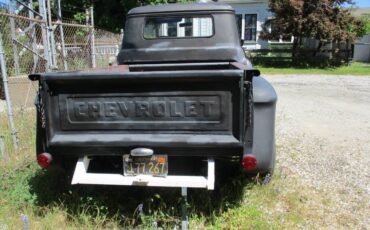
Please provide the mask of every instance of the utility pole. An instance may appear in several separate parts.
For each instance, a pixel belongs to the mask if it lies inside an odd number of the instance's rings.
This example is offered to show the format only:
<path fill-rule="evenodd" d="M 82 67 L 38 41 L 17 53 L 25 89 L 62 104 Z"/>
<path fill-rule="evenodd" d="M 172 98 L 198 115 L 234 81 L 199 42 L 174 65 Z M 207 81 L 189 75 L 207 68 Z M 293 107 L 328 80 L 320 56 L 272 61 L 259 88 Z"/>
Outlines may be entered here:
<path fill-rule="evenodd" d="M 14 148 L 16 151 L 18 148 L 18 143 L 17 132 L 14 124 L 14 120 L 11 103 L 9 91 L 8 87 L 8 83 L 6 67 L 5 62 L 4 51 L 2 43 L 2 34 L 0 30 L 0 63 L 1 71 L 3 82 L 5 96 L 7 107 L 9 120 L 11 131 L 12 140 Z"/>

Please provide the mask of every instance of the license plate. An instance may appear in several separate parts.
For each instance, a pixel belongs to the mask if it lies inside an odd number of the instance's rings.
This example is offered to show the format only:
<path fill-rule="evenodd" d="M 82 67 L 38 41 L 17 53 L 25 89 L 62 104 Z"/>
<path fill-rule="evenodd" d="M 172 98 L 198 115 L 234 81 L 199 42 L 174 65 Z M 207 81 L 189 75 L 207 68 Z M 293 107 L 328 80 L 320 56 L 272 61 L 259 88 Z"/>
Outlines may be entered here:
<path fill-rule="evenodd" d="M 168 172 L 168 159 L 167 155 L 154 155 L 146 157 L 133 157 L 129 155 L 124 155 L 123 158 L 123 165 L 124 175 L 126 176 L 145 175 L 149 175 L 163 177 L 167 176 Z"/>

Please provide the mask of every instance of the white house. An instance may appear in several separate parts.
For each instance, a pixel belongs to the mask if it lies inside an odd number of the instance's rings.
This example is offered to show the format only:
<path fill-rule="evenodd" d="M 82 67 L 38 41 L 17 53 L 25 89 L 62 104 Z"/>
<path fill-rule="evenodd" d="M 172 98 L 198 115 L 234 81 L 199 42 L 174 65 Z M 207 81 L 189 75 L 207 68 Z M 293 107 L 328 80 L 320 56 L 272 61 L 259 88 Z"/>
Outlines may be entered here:
<path fill-rule="evenodd" d="M 243 47 L 247 50 L 266 48 L 271 44 L 292 44 L 293 40 L 293 36 L 288 40 L 277 39 L 276 41 L 268 41 L 260 39 L 259 36 L 263 28 L 264 23 L 269 19 L 273 17 L 273 13 L 269 11 L 268 0 L 219 0 L 219 2 L 224 2 L 230 5 L 235 9 L 236 17 L 241 37 L 244 41 Z M 370 34 L 369 34 L 357 40 L 354 44 L 354 53 L 353 60 L 370 62 Z M 352 14 L 355 16 L 370 15 L 370 8 L 362 8 L 358 9 L 352 9 Z M 317 46 L 317 41 L 313 39 L 305 39 L 305 46 L 308 48 L 312 48 Z M 328 46 L 329 49 L 332 46 Z"/>
<path fill-rule="evenodd" d="M 264 48 L 268 48 L 268 45 L 272 43 L 280 43 L 284 44 L 288 43 L 292 43 L 292 40 L 285 41 L 281 39 L 277 39 L 276 41 L 268 41 L 260 39 L 259 35 L 262 31 L 264 23 L 274 15 L 269 11 L 268 0 L 221 0 L 218 2 L 224 2 L 230 5 L 235 9 L 236 17 L 241 37 L 244 41 L 243 47 L 247 50 L 259 49 Z"/>
<path fill-rule="evenodd" d="M 358 39 L 353 45 L 353 60 L 358 61 L 366 62 L 370 62 L 370 34 L 368 34 Z M 363 17 L 367 16 L 367 17 L 370 21 L 370 7 L 366 7 L 368 8 L 358 8 L 352 9 L 352 14 L 357 17 Z"/>

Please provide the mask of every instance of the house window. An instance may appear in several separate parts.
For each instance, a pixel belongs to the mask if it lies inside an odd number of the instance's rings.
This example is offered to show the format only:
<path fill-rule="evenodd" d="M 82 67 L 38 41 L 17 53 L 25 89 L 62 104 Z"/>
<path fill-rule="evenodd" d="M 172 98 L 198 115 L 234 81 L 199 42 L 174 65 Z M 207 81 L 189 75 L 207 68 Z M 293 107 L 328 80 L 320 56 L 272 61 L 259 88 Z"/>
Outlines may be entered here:
<path fill-rule="evenodd" d="M 257 27 L 257 14 L 246 14 L 245 17 L 245 29 L 244 40 L 247 41 L 256 41 Z"/>
<path fill-rule="evenodd" d="M 241 14 L 237 14 L 235 15 L 237 27 L 239 35 L 240 38 L 241 36 L 242 22 L 242 16 Z"/>

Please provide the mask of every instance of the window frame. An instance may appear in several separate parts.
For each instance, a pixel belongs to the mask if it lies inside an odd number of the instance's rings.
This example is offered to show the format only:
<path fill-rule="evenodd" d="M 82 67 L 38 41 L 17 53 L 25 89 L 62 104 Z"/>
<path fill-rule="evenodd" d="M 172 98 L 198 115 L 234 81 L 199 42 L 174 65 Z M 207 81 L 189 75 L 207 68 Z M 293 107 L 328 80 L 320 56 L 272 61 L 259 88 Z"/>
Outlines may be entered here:
<path fill-rule="evenodd" d="M 236 29 L 238 29 L 239 38 L 242 39 L 243 35 L 243 14 L 241 13 L 239 14 L 235 13 L 235 18 L 237 27 L 240 27 Z M 237 17 L 240 16 L 240 25 L 238 25 L 238 22 Z"/>
<path fill-rule="evenodd" d="M 244 14 L 244 36 L 243 38 L 244 42 L 249 43 L 256 43 L 258 39 L 258 13 L 247 13 L 249 14 Z M 246 38 L 247 22 L 247 18 L 246 20 L 247 15 L 255 15 L 256 17 L 255 35 L 255 39 L 253 40 L 247 40 Z"/>
<path fill-rule="evenodd" d="M 244 16 L 244 36 L 243 38 L 244 42 L 249 43 L 256 43 L 258 39 L 258 13 L 245 13 Z M 255 23 L 255 28 L 254 26 L 255 32 L 255 39 L 249 40 L 246 39 L 247 22 L 246 17 L 250 15 L 255 15 L 256 18 Z M 250 29 L 254 29 L 252 28 L 247 28 Z"/>

